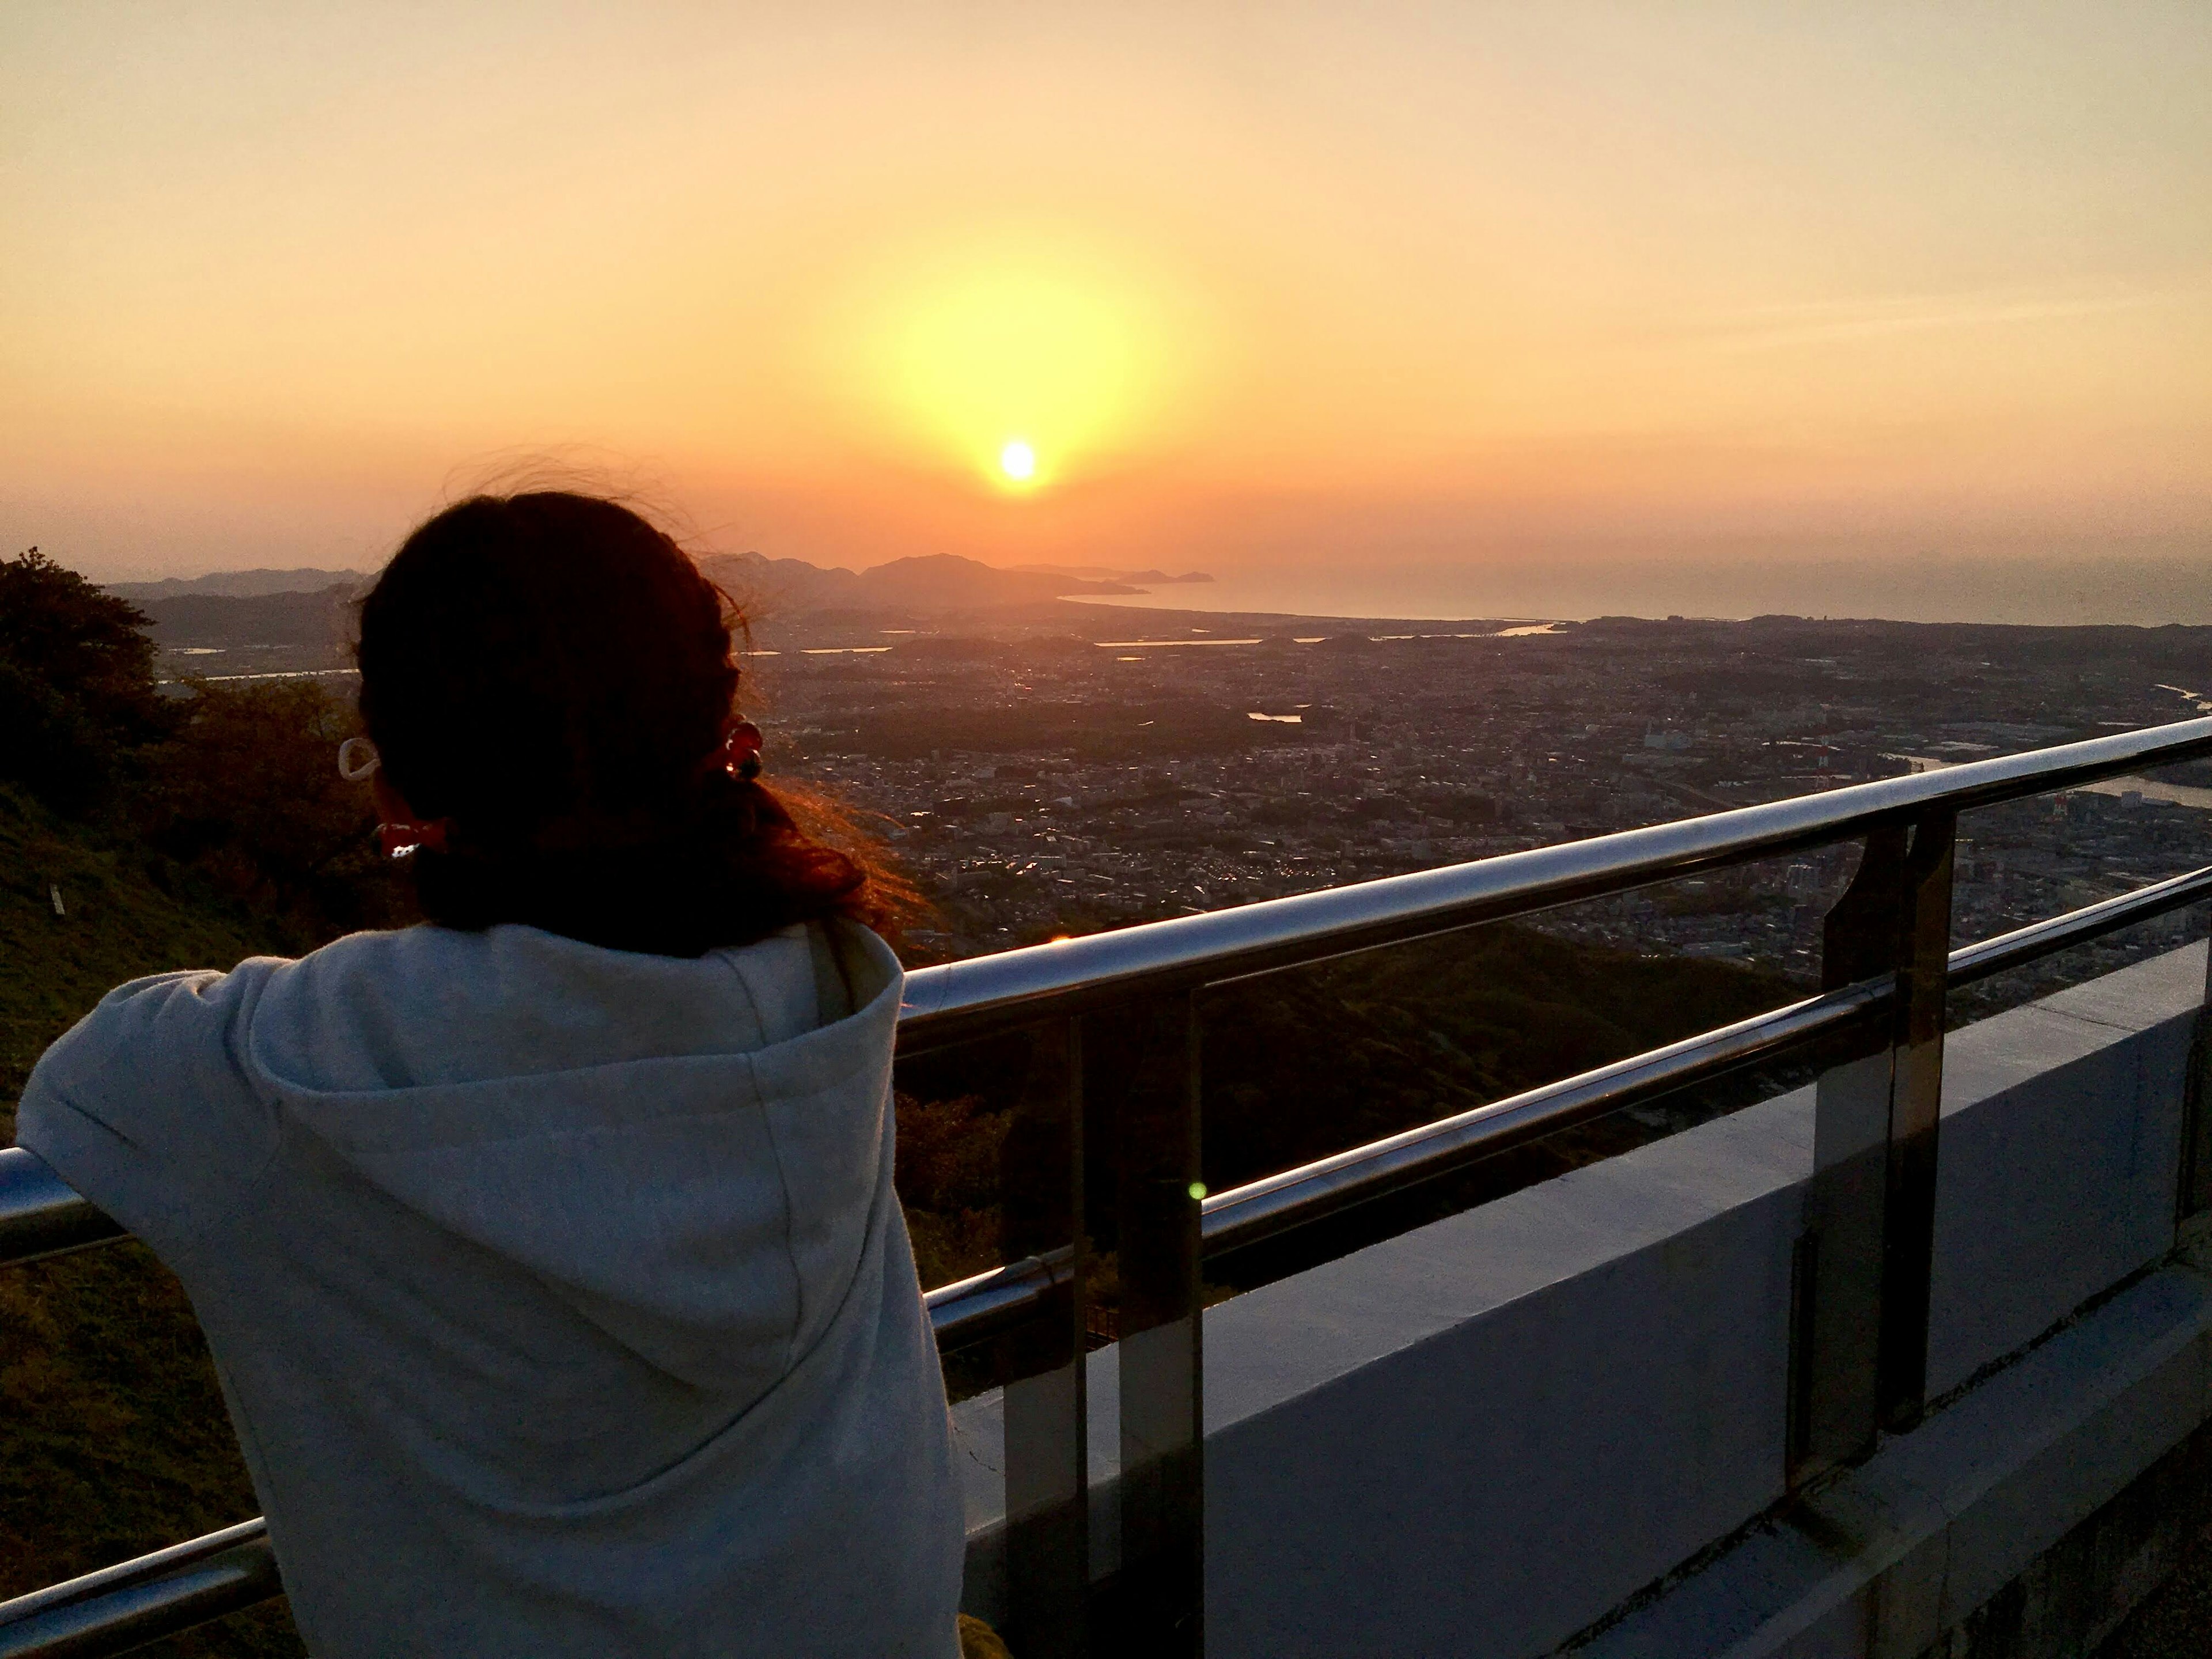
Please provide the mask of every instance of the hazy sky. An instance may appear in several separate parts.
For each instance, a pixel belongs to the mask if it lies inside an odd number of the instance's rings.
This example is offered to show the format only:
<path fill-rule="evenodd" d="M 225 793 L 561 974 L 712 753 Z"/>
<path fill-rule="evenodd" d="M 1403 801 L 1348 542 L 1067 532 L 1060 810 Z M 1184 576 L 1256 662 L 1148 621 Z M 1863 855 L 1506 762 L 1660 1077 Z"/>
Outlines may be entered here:
<path fill-rule="evenodd" d="M 1478 610 L 1614 581 L 1644 609 L 1729 609 L 1838 580 L 1939 568 L 2016 611 L 2069 571 L 2168 568 L 2172 605 L 2211 612 L 2212 401 L 2212 6 L 1861 4 L 1037 5 L 123 5 L 9 0 L 0 26 L 0 534 L 105 576 L 374 560 L 413 517 L 515 456 L 550 451 L 659 490 L 712 545 L 858 565 L 915 552 L 1202 566 L 1252 598 L 1374 586 L 1427 608 Z M 2094 579 L 2075 607 L 2143 605 Z M 1018 484 L 1000 462 L 1017 441 L 1035 458 Z"/>

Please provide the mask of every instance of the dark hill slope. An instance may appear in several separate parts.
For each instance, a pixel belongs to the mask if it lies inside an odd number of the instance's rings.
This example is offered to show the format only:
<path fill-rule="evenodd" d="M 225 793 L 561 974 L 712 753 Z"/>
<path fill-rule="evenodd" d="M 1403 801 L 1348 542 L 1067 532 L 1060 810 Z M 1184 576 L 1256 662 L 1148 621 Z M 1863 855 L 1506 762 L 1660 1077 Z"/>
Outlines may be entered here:
<path fill-rule="evenodd" d="M 191 1310 L 177 1284 L 140 1245 L 125 1243 L 0 1273 L 0 1597 L 13 1595 L 235 1522 L 257 1508 Z M 143 974 L 185 965 L 223 966 L 281 944 L 242 909 L 195 891 L 193 880 L 138 848 L 58 820 L 0 787 L 0 1115 L 11 1144 L 15 1103 L 37 1054 L 114 985 Z M 143 1651 L 181 1655 L 295 1655 L 301 1651 L 280 1606 L 244 1615 Z M 54 915 L 50 889 L 58 886 L 67 915 Z"/>
<path fill-rule="evenodd" d="M 42 1049 L 113 987 L 132 977 L 182 966 L 228 967 L 249 954 L 279 948 L 280 939 L 249 911 L 206 894 L 199 882 L 133 841 L 115 840 L 56 817 L 13 790 L 0 786 L 0 1125 L 11 1142 L 15 1105 L 29 1069 Z M 58 887 L 66 915 L 55 915 L 52 890 Z"/>
<path fill-rule="evenodd" d="M 255 647 L 306 648 L 340 660 L 353 629 L 352 586 L 335 586 L 317 592 L 287 592 L 252 597 L 196 593 L 144 601 L 140 607 L 150 619 L 149 636 L 164 650 L 196 649 L 232 653 Z"/>

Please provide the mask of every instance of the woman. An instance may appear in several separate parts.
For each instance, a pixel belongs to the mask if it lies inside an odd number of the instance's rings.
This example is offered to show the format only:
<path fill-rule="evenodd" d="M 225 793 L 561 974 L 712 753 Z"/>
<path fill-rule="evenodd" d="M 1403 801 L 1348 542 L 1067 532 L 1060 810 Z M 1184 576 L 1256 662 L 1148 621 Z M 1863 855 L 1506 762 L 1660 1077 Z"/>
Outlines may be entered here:
<path fill-rule="evenodd" d="M 349 771 L 373 775 L 388 847 L 410 857 L 428 926 L 348 936 L 304 957 L 143 979 L 114 992 L 43 1057 L 22 1097 L 18 1139 L 155 1249 L 186 1286 L 207 1335 L 302 1635 L 317 1656 L 953 1656 L 963 1540 L 944 1394 L 892 1179 L 889 1079 L 902 973 L 873 931 L 883 890 L 854 859 L 808 837 L 758 778 L 758 734 L 737 720 L 731 622 L 722 599 L 671 539 L 623 507 L 568 493 L 466 500 L 422 525 L 393 557 L 361 606 L 361 707 L 374 760 L 349 744 Z"/>

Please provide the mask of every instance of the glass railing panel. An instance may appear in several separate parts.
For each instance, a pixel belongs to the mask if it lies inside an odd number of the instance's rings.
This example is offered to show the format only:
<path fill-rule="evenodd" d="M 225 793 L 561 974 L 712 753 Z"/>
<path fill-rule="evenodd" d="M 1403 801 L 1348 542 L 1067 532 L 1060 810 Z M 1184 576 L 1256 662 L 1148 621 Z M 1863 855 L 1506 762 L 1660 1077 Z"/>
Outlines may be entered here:
<path fill-rule="evenodd" d="M 2108 781 L 2079 789 L 1978 809 L 1960 816 L 1954 894 L 1954 939 L 1960 944 L 1990 939 L 2212 864 L 2212 787 L 2188 781 L 2205 775 L 2204 762 Z M 1962 1025 L 2204 938 L 2207 910 L 2200 905 L 2176 909 L 1954 991 L 1948 1014 L 1952 1025 Z"/>
<path fill-rule="evenodd" d="M 1856 845 L 1816 858 L 1799 854 L 1212 987 L 1200 999 L 1205 1182 L 1216 1193 L 1792 1004 L 1817 992 L 1822 920 L 1856 868 Z M 1677 1132 L 1814 1079 L 1826 1051 L 1808 1048 L 1739 1073 L 1626 1105 L 1282 1239 L 1208 1261 L 1207 1283 L 1218 1291 L 1249 1287 Z"/>

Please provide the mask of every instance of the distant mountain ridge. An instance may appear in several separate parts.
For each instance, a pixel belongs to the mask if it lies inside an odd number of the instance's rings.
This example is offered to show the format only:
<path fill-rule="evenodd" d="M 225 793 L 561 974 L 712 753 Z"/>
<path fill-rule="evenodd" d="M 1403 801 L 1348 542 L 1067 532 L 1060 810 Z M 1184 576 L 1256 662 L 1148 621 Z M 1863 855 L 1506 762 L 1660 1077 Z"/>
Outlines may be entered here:
<path fill-rule="evenodd" d="M 706 555 L 700 561 L 702 569 L 747 607 L 792 615 L 834 609 L 963 610 L 1033 603 L 1066 597 L 1127 595 L 1145 592 L 1143 586 L 1211 582 L 1212 576 L 1196 572 L 1171 576 L 1157 570 L 1131 571 L 1101 567 L 1033 564 L 1003 568 L 953 554 L 903 557 L 859 571 L 746 552 Z M 140 605 L 188 599 L 261 599 L 283 594 L 324 593 L 335 587 L 355 589 L 372 579 L 372 571 L 302 568 L 216 572 L 195 578 L 106 584 L 107 592 Z"/>
<path fill-rule="evenodd" d="M 1117 582 L 1000 568 L 949 554 L 904 558 L 860 571 L 748 554 L 704 556 L 701 569 L 739 603 L 754 629 L 779 629 L 788 623 L 837 628 L 860 618 L 907 620 L 933 629 L 938 617 L 965 614 L 987 632 L 991 623 L 975 613 L 1008 612 L 1018 626 L 1024 607 L 1045 605 L 1066 596 L 1133 594 L 1142 591 Z M 273 578 L 314 579 L 309 587 L 244 592 L 221 591 L 223 576 L 112 587 L 143 607 L 170 673 L 281 674 L 326 671 L 350 664 L 347 646 L 356 623 L 353 603 L 368 578 L 361 572 L 225 572 L 236 585 L 265 586 Z"/>
<path fill-rule="evenodd" d="M 360 570 L 302 568 L 285 570 L 263 568 L 212 573 L 191 579 L 172 578 L 154 581 L 105 584 L 106 591 L 134 603 L 196 596 L 258 598 L 280 593 L 320 592 L 337 586 L 354 586 L 367 581 L 373 573 Z"/>
<path fill-rule="evenodd" d="M 1144 592 L 1133 582 L 1206 581 L 1212 578 L 1196 573 L 1182 577 L 1085 568 L 1024 566 L 1007 568 L 950 554 L 904 557 L 856 572 L 842 567 L 825 568 L 796 559 L 775 559 L 750 553 L 707 556 L 700 561 L 702 570 L 747 607 L 787 614 L 842 609 L 963 610 L 1034 603 L 1067 597 L 1127 595 Z"/>

